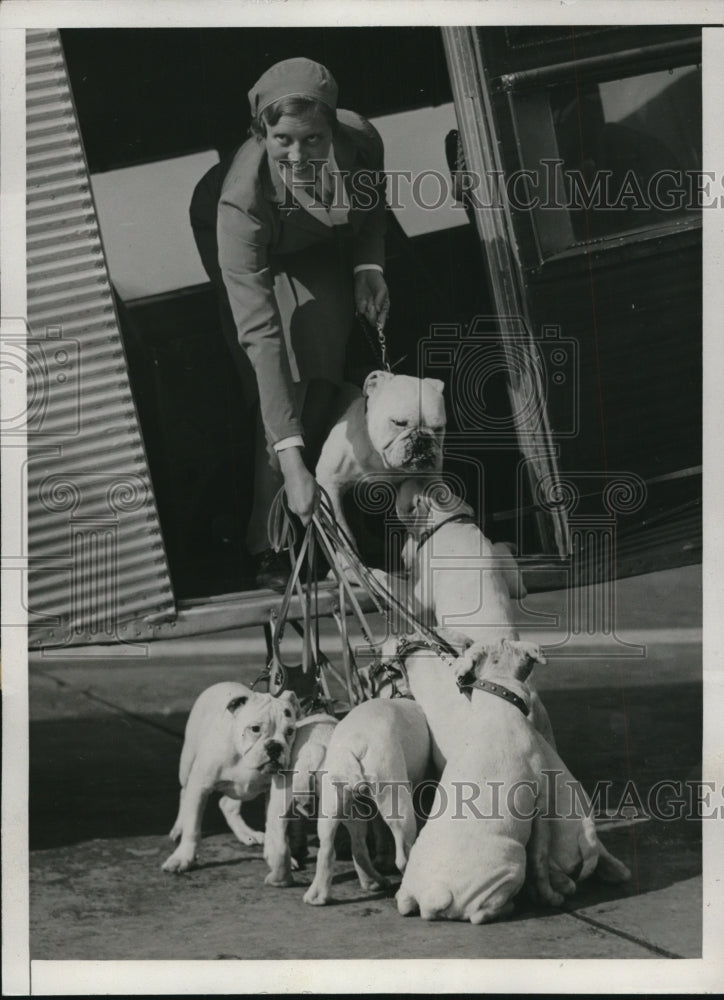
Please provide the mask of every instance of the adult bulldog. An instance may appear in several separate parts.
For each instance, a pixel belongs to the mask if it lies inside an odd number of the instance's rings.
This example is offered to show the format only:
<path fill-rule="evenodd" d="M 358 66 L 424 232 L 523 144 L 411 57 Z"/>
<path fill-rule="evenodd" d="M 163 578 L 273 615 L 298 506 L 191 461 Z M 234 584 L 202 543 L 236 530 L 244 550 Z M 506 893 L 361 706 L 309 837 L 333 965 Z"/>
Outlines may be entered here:
<path fill-rule="evenodd" d="M 351 533 L 343 512 L 342 501 L 344 494 L 366 475 L 374 474 L 396 478 L 403 473 L 441 471 L 446 417 L 442 380 L 428 378 L 419 379 L 383 371 L 375 371 L 366 377 L 362 392 L 352 386 L 345 386 L 340 403 L 340 414 L 323 445 L 315 472 L 316 481 L 329 495 L 337 521 L 351 538 Z"/>

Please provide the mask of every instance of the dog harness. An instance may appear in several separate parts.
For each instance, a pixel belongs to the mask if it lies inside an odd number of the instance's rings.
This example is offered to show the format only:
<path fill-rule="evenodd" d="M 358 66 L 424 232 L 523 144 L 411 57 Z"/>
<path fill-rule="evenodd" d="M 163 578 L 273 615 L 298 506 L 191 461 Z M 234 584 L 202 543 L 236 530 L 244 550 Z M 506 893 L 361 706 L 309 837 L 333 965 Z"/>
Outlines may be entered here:
<path fill-rule="evenodd" d="M 371 687 L 370 696 L 374 698 L 388 685 L 391 690 L 390 698 L 411 697 L 402 693 L 398 686 L 398 682 L 403 682 L 407 685 L 407 676 L 403 657 L 398 654 L 392 659 L 378 660 L 369 668 L 369 676 Z"/>
<path fill-rule="evenodd" d="M 518 708 L 526 718 L 529 714 L 529 708 L 523 699 L 507 688 L 500 684 L 483 679 L 476 679 L 472 681 L 466 681 L 463 677 L 458 680 L 458 686 L 463 693 L 467 693 L 470 689 L 477 689 L 494 695 L 504 700 Z"/>

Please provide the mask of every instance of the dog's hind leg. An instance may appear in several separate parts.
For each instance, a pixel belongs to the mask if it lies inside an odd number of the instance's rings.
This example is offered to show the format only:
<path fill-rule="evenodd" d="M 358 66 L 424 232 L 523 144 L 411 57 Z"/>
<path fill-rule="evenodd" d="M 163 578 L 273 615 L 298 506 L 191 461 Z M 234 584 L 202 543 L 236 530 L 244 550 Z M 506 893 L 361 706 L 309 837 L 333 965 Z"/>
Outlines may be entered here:
<path fill-rule="evenodd" d="M 175 822 L 169 834 L 169 838 L 174 841 L 179 840 L 182 834 L 182 808 L 183 804 L 184 788 L 181 786 L 179 797 L 179 808 Z"/>
<path fill-rule="evenodd" d="M 368 850 L 366 841 L 367 819 L 347 819 L 344 824 L 349 832 L 353 862 L 363 891 L 373 892 L 387 887 L 388 883 L 386 878 L 377 871 L 372 863 Z"/>
<path fill-rule="evenodd" d="M 408 783 L 400 781 L 390 782 L 378 782 L 374 798 L 380 813 L 391 830 L 395 843 L 395 864 L 400 873 L 404 872 L 411 848 L 416 838 L 417 831 L 411 791 Z"/>
<path fill-rule="evenodd" d="M 383 875 L 394 874 L 397 870 L 395 860 L 395 845 L 390 828 L 378 811 L 370 821 L 368 832 L 368 845 L 371 839 L 373 846 L 372 859 L 373 867 Z"/>
<path fill-rule="evenodd" d="M 539 815 L 532 822 L 531 833 L 527 848 L 527 866 L 526 879 L 529 893 L 534 901 L 557 907 L 562 905 L 564 898 L 562 894 L 556 891 L 551 882 L 551 875 L 549 863 L 550 841 L 550 823 Z"/>

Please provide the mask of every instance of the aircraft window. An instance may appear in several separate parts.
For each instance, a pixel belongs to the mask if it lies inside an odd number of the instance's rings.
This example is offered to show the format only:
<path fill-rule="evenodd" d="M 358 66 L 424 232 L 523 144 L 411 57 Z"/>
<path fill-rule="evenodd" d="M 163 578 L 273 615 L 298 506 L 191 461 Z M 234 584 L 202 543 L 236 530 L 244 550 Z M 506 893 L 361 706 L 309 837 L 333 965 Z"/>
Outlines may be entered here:
<path fill-rule="evenodd" d="M 571 83 L 515 98 L 515 116 L 524 168 L 534 171 L 541 204 L 533 208 L 538 237 L 543 257 L 577 243 L 619 235 L 629 230 L 663 226 L 698 214 L 702 196 L 697 194 L 701 168 L 701 127 L 702 107 L 700 66 L 686 66 L 608 81 L 587 83 L 577 88 Z"/>

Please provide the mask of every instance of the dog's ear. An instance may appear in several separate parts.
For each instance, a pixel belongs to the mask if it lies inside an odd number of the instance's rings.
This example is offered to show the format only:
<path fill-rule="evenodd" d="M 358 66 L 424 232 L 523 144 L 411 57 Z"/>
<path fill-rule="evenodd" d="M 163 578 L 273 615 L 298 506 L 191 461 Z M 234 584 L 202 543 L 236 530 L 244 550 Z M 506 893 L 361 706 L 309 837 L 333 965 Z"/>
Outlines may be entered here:
<path fill-rule="evenodd" d="M 426 503 L 425 492 L 425 479 L 410 477 L 399 483 L 396 489 L 396 508 L 397 516 L 403 520 L 419 513 L 421 504 Z M 425 510 L 429 509 L 426 504 Z"/>
<path fill-rule="evenodd" d="M 536 663 L 543 665 L 547 662 L 538 645 L 533 643 L 515 640 L 504 640 L 506 645 L 514 655 L 515 658 L 513 676 L 517 679 L 523 681 L 527 679 Z"/>
<path fill-rule="evenodd" d="M 287 703 L 289 711 L 293 713 L 296 718 L 301 712 L 301 705 L 297 696 L 292 690 L 284 690 L 279 696 L 279 700 Z"/>
<path fill-rule="evenodd" d="M 227 706 L 227 710 L 234 714 L 235 714 L 238 709 L 247 703 L 248 699 L 248 695 L 243 695 L 232 699 L 228 702 Z"/>
<path fill-rule="evenodd" d="M 483 669 L 491 654 L 491 646 L 479 642 L 475 642 L 468 645 L 457 659 L 455 666 L 455 674 L 458 682 L 463 680 L 469 682 L 481 678 Z"/>
<path fill-rule="evenodd" d="M 426 377 L 422 380 L 436 391 L 441 394 L 444 392 L 445 384 L 442 380 L 433 378 Z"/>
<path fill-rule="evenodd" d="M 473 508 L 467 504 L 454 492 L 449 484 L 438 475 L 430 475 L 424 481 L 423 495 L 421 499 L 425 506 L 425 510 L 438 520 L 442 518 L 446 519 L 451 516 L 462 514 L 469 516 L 473 516 Z"/>
<path fill-rule="evenodd" d="M 368 397 L 378 390 L 384 383 L 393 377 L 393 373 L 381 370 L 377 370 L 368 374 L 363 385 L 363 393 L 365 397 Z"/>

